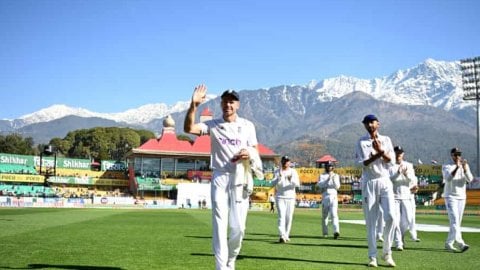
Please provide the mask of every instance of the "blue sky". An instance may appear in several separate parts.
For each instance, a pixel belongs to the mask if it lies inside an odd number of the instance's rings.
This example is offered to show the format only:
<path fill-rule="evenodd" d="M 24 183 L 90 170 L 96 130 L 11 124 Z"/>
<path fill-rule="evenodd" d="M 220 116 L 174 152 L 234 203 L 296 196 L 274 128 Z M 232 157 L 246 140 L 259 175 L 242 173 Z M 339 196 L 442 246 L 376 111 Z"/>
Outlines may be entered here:
<path fill-rule="evenodd" d="M 12 119 L 58 103 L 99 112 L 119 112 L 151 103 L 164 103 L 171 105 L 178 101 L 189 101 L 194 85 L 206 83 L 210 93 L 219 94 L 225 89 L 250 90 L 288 84 L 306 84 L 310 81 L 345 75 L 368 79 L 385 76 L 397 70 L 413 67 L 428 58 L 451 61 L 480 55 L 480 0 L 447 0 L 361 1 L 321 0 L 271 1 L 251 0 L 239 1 L 217 0 L 194 1 L 174 0 L 151 1 L 93 0 L 68 0 L 44 1 L 0 0 L 0 119 Z"/>

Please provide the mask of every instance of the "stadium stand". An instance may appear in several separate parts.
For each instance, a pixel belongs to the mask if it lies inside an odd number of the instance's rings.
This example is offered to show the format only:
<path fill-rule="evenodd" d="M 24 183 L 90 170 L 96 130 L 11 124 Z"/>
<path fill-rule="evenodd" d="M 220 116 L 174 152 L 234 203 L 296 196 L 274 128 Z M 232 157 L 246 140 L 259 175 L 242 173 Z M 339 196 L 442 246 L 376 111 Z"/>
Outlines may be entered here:
<path fill-rule="evenodd" d="M 0 166 L 0 173 L 4 173 L 21 174 L 30 174 L 37 175 L 38 173 L 36 169 L 32 166 L 21 165 L 15 164 L 9 164 L 1 163 Z"/>

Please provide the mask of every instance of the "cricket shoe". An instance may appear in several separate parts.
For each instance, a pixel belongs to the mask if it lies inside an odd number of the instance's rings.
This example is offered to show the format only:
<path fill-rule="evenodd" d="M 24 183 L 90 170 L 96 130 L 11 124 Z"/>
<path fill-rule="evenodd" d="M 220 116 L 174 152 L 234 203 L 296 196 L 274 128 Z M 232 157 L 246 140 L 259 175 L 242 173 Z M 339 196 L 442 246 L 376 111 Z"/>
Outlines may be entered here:
<path fill-rule="evenodd" d="M 384 261 L 385 261 L 387 265 L 391 267 L 395 267 L 396 266 L 395 262 L 394 262 L 391 254 L 384 254 L 386 255 L 382 255 L 384 256 L 382 257 Z"/>
<path fill-rule="evenodd" d="M 450 252 L 458 252 L 458 248 L 457 250 L 453 245 L 454 244 L 445 244 L 445 249 Z"/>
<path fill-rule="evenodd" d="M 462 244 L 460 248 L 461 250 L 459 251 L 463 252 L 467 251 L 469 249 L 469 245 L 465 244 L 463 244 L 463 246 Z"/>
<path fill-rule="evenodd" d="M 377 260 L 375 257 L 370 257 L 370 260 L 368 264 L 368 267 L 378 267 Z"/>

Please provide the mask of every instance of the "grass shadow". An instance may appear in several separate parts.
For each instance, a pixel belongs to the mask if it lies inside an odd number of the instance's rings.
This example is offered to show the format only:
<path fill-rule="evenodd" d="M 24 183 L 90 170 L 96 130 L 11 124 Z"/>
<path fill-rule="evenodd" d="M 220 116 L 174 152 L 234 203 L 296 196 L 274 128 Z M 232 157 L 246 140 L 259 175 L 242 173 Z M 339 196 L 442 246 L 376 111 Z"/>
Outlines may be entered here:
<path fill-rule="evenodd" d="M 339 261 L 316 260 L 303 259 L 299 258 L 297 258 L 277 257 L 265 256 L 241 255 L 237 256 L 237 261 L 245 259 L 264 260 L 281 261 L 302 262 L 315 263 L 322 264 L 343 265 L 347 265 L 366 266 L 366 264 L 362 263 L 351 262 Z M 195 256 L 213 256 L 213 254 L 199 253 L 193 253 L 190 255 Z"/>
<path fill-rule="evenodd" d="M 198 236 L 186 235 L 183 237 L 190 238 L 205 239 L 212 239 L 212 236 L 204 236 L 206 235 Z"/>
<path fill-rule="evenodd" d="M 89 270 L 93 269 L 100 270 L 125 270 L 122 268 L 118 267 L 96 266 L 74 265 L 68 265 L 40 264 L 29 264 L 26 268 L 22 267 L 12 267 L 0 266 L 0 269 L 61 269 L 82 270 Z"/>

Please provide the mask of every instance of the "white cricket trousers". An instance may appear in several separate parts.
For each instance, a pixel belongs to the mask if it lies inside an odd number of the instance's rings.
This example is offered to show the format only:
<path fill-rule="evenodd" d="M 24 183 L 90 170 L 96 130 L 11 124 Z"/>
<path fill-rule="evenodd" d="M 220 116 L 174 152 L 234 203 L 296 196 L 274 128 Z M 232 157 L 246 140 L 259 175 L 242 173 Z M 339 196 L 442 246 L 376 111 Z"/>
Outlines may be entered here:
<path fill-rule="evenodd" d="M 411 229 L 413 220 L 413 208 L 411 204 L 413 200 L 409 199 L 403 199 L 405 200 L 395 199 L 395 211 L 396 219 L 394 231 L 394 240 L 397 247 L 403 247 L 403 239 L 405 234 L 407 230 Z"/>
<path fill-rule="evenodd" d="M 466 200 L 464 199 L 459 199 L 448 197 L 445 200 L 446 207 L 449 219 L 449 223 L 450 227 L 446 243 L 450 245 L 450 244 L 454 244 L 455 240 L 462 247 L 465 243 L 462 237 L 461 230 L 461 224 L 463 216 Z"/>
<path fill-rule="evenodd" d="M 295 199 L 293 198 L 279 198 L 277 197 L 276 199 L 278 215 L 278 226 L 279 236 L 286 240 L 288 240 L 290 234 L 292 223 L 295 206 Z"/>
<path fill-rule="evenodd" d="M 417 231 L 416 226 L 416 203 L 415 198 L 413 195 L 411 198 L 412 214 L 412 218 L 411 223 L 409 227 L 409 230 L 411 235 L 411 239 L 415 240 L 418 239 Z"/>
<path fill-rule="evenodd" d="M 383 211 L 381 207 L 380 206 L 376 226 L 376 231 L 377 239 L 383 238 L 385 223 L 383 215 Z"/>
<path fill-rule="evenodd" d="M 393 238 L 393 232 L 395 220 L 394 208 L 393 185 L 388 177 L 366 180 L 364 178 L 362 187 L 363 207 L 366 224 L 368 245 L 368 256 L 377 258 L 377 253 L 376 230 L 380 207 L 382 207 L 384 220 L 385 223 L 384 232 L 383 255 L 387 254 L 391 254 L 391 249 Z"/>
<path fill-rule="evenodd" d="M 212 237 L 213 251 L 215 256 L 216 270 L 220 270 L 233 269 L 226 264 L 231 264 L 235 262 L 237 255 L 239 254 L 246 227 L 246 220 L 249 206 L 248 199 L 243 199 L 239 202 L 236 202 L 235 197 L 234 182 L 235 174 L 231 174 L 220 172 L 214 172 L 211 184 L 212 218 L 212 227 L 213 233 Z M 230 229 L 229 237 L 227 238 L 228 229 Z"/>
<path fill-rule="evenodd" d="M 322 227 L 323 235 L 328 235 L 328 229 L 329 217 L 331 218 L 333 227 L 333 232 L 336 233 L 340 233 L 338 213 L 338 199 L 336 195 L 330 195 L 326 193 L 326 194 L 322 196 Z"/>

